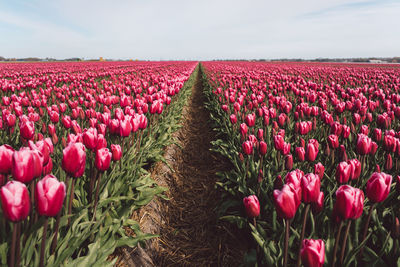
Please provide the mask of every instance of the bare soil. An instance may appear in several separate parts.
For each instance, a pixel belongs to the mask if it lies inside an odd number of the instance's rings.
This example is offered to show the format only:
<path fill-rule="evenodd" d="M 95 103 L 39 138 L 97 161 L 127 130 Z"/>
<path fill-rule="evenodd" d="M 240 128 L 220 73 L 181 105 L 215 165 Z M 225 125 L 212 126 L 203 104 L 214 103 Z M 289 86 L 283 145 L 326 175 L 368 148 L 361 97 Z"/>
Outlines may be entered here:
<path fill-rule="evenodd" d="M 165 157 L 172 170 L 165 163 L 157 163 L 152 171 L 152 177 L 158 184 L 168 188 L 166 194 L 169 200 L 157 197 L 133 216 L 140 224 L 144 232 L 149 233 L 159 234 L 159 238 L 148 241 L 145 247 L 138 247 L 134 249 L 123 248 L 118 251 L 119 257 L 116 266 L 237 266 L 241 263 L 248 244 L 245 235 L 229 224 L 218 221 L 215 211 L 220 201 L 220 193 L 214 186 L 218 178 L 214 173 L 229 169 L 230 165 L 223 157 L 210 151 L 211 146 L 210 142 L 216 138 L 211 126 L 209 112 L 204 108 L 205 95 L 204 97 L 200 71 L 198 72 L 191 96 L 184 110 L 182 118 L 182 128 L 173 135 L 178 145 L 171 145 L 165 149 Z"/>

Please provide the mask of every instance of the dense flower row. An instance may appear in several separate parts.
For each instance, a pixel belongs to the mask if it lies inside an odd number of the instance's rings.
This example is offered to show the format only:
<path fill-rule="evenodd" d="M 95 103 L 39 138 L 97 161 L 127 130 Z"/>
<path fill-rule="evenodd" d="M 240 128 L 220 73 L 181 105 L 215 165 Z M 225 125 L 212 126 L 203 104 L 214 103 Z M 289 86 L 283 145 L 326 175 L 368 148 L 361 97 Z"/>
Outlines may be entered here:
<path fill-rule="evenodd" d="M 380 263 L 389 266 L 396 265 L 399 252 L 398 193 L 394 188 L 393 178 L 399 184 L 400 134 L 399 130 L 400 112 L 400 67 L 388 66 L 324 64 L 217 62 L 205 62 L 204 66 L 206 75 L 210 105 L 219 128 L 225 135 L 224 140 L 215 141 L 215 149 L 225 155 L 235 167 L 233 171 L 223 174 L 220 185 L 228 192 L 227 201 L 222 207 L 232 207 L 242 197 L 247 217 L 252 218 L 252 223 L 248 224 L 254 238 L 260 247 L 256 250 L 264 257 L 259 264 L 275 265 L 279 262 L 284 265 L 303 261 L 304 266 L 321 266 L 325 263 L 344 265 L 370 263 Z M 244 218 L 238 205 L 225 211 L 225 219 L 236 222 L 242 227 Z M 303 217 L 295 216 L 303 210 Z"/>
<path fill-rule="evenodd" d="M 128 198 L 128 196 L 113 195 L 109 188 L 102 192 L 112 177 L 112 173 L 107 171 L 112 167 L 115 172 L 118 165 L 110 162 L 120 160 L 119 171 L 128 175 L 131 171 L 131 166 L 124 166 L 123 160 L 134 157 L 138 164 L 142 164 L 139 160 L 143 153 L 143 140 L 151 138 L 152 128 L 157 127 L 158 116 L 168 109 L 174 95 L 178 94 L 196 66 L 195 62 L 154 62 L 150 63 L 130 62 L 115 62 L 111 63 L 98 63 L 4 64 L 0 65 L 0 88 L 2 95 L 0 102 L 0 142 L 0 179 L 1 211 L 0 222 L 2 234 L 0 238 L 0 244 L 10 244 L 2 247 L 4 256 L 8 254 L 8 266 L 20 265 L 21 240 L 31 240 L 41 236 L 33 225 L 43 224 L 40 259 L 23 259 L 26 265 L 37 263 L 43 267 L 45 263 L 46 236 L 52 237 L 51 250 L 47 252 L 49 256 L 62 254 L 69 240 L 63 240 L 74 223 L 84 210 L 89 222 L 102 215 L 104 208 L 98 208 L 99 196 L 122 197 Z M 51 221 L 52 234 L 48 235 L 48 226 Z M 12 236 L 4 233 L 12 227 Z M 135 178 L 136 172 L 141 170 L 139 165 L 131 179 Z M 86 247 L 74 247 L 77 252 Z M 125 192 L 134 192 L 134 186 Z M 68 223 L 62 223 L 63 218 L 67 219 Z M 82 238 L 85 243 L 91 240 Z M 55 217 L 54 221 L 48 218 Z"/>

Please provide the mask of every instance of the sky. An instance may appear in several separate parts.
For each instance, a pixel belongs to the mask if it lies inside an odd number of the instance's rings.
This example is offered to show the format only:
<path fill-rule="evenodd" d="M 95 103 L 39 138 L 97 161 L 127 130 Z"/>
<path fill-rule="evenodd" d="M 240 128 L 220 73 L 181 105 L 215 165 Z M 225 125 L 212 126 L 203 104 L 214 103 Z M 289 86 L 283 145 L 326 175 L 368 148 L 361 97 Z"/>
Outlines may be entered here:
<path fill-rule="evenodd" d="M 308 59 L 325 57 L 332 58 L 365 57 L 385 57 L 400 56 L 400 0 L 255 0 L 204 0 L 200 1 L 180 0 L 159 1 L 151 0 L 101 0 L 93 1 L 85 0 L 0 0 L 0 56 L 10 58 L 33 57 L 61 59 L 75 57 L 87 59 L 95 58 L 157 60 L 186 60 L 303 58 Z"/>

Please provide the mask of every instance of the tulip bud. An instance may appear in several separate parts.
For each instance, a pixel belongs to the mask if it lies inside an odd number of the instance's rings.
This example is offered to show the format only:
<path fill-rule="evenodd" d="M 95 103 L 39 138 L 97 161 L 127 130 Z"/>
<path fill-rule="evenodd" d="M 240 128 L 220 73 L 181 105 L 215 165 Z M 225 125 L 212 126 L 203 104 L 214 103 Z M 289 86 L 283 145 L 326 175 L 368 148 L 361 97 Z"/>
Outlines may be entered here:
<path fill-rule="evenodd" d="M 22 183 L 18 181 L 9 181 L 6 185 L 0 188 L 0 194 L 2 206 L 3 214 L 7 219 L 13 222 L 18 222 L 26 219 L 30 211 L 30 202 L 28 190 L 26 186 Z"/>
<path fill-rule="evenodd" d="M 325 253 L 325 245 L 323 241 L 323 240 L 304 239 L 302 242 L 301 251 L 300 253 L 302 262 L 305 267 L 321 267 L 324 265 Z"/>
<path fill-rule="evenodd" d="M 390 153 L 387 153 L 385 159 L 385 169 L 386 171 L 390 171 L 392 168 L 392 158 Z"/>
<path fill-rule="evenodd" d="M 260 206 L 258 198 L 254 195 L 250 195 L 250 196 L 243 198 L 243 202 L 246 212 L 247 216 L 250 218 L 254 218 L 259 216 L 260 212 Z"/>
<path fill-rule="evenodd" d="M 47 175 L 41 180 L 36 184 L 35 193 L 36 204 L 36 208 L 39 214 L 43 216 L 53 217 L 57 215 L 61 209 L 63 204 L 66 193 L 66 187 L 63 182 L 59 182 L 55 176 L 51 175 Z"/>
<path fill-rule="evenodd" d="M 287 170 L 291 170 L 293 167 L 293 156 L 290 154 L 286 156 L 285 159 L 285 169 Z"/>

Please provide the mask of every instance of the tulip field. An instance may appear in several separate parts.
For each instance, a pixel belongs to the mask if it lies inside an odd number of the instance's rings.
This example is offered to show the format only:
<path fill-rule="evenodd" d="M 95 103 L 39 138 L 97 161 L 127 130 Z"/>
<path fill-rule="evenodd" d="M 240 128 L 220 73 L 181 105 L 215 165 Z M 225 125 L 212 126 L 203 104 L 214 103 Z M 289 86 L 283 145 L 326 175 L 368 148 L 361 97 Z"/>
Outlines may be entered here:
<path fill-rule="evenodd" d="M 223 190 L 223 202 L 220 209 L 222 219 L 233 223 L 248 232 L 256 244 L 246 255 L 246 263 L 259 266 L 381 266 L 399 266 L 400 210 L 399 194 L 400 182 L 400 102 L 400 67 L 395 65 L 382 65 L 328 64 L 221 62 L 203 62 L 205 91 L 209 100 L 208 106 L 219 137 L 213 144 L 214 150 L 224 155 L 232 164 L 232 170 L 220 173 L 219 188 Z"/>
<path fill-rule="evenodd" d="M 167 190 L 151 179 L 150 168 L 154 163 L 165 161 L 163 150 L 174 142 L 171 135 L 181 127 L 182 114 L 196 77 L 200 77 L 206 100 L 206 105 L 215 134 L 211 149 L 225 158 L 231 169 L 218 172 L 219 179 L 216 185 L 221 197 L 217 212 L 221 221 L 231 223 L 237 231 L 247 236 L 250 247 L 244 254 L 243 263 L 250 266 L 400 266 L 400 65 L 343 64 L 335 63 L 183 62 L 124 62 L 0 63 L 0 266 L 113 266 L 119 257 L 112 254 L 120 247 L 134 247 L 158 236 L 142 231 L 140 223 L 132 219 L 133 212 L 140 209 Z"/>
<path fill-rule="evenodd" d="M 89 63 L 16 63 L 0 64 L 1 117 L 0 122 L 0 194 L 1 198 L 0 221 L 0 266 L 112 266 L 115 261 L 108 258 L 118 246 L 134 246 L 154 236 L 141 232 L 138 222 L 131 219 L 132 211 L 148 203 L 156 195 L 165 191 L 150 178 L 147 165 L 161 160 L 164 146 L 168 145 L 172 132 L 177 130 L 181 112 L 193 80 L 190 76 L 196 66 L 196 62 L 93 62 Z M 127 236 L 127 229 L 135 234 Z"/>

